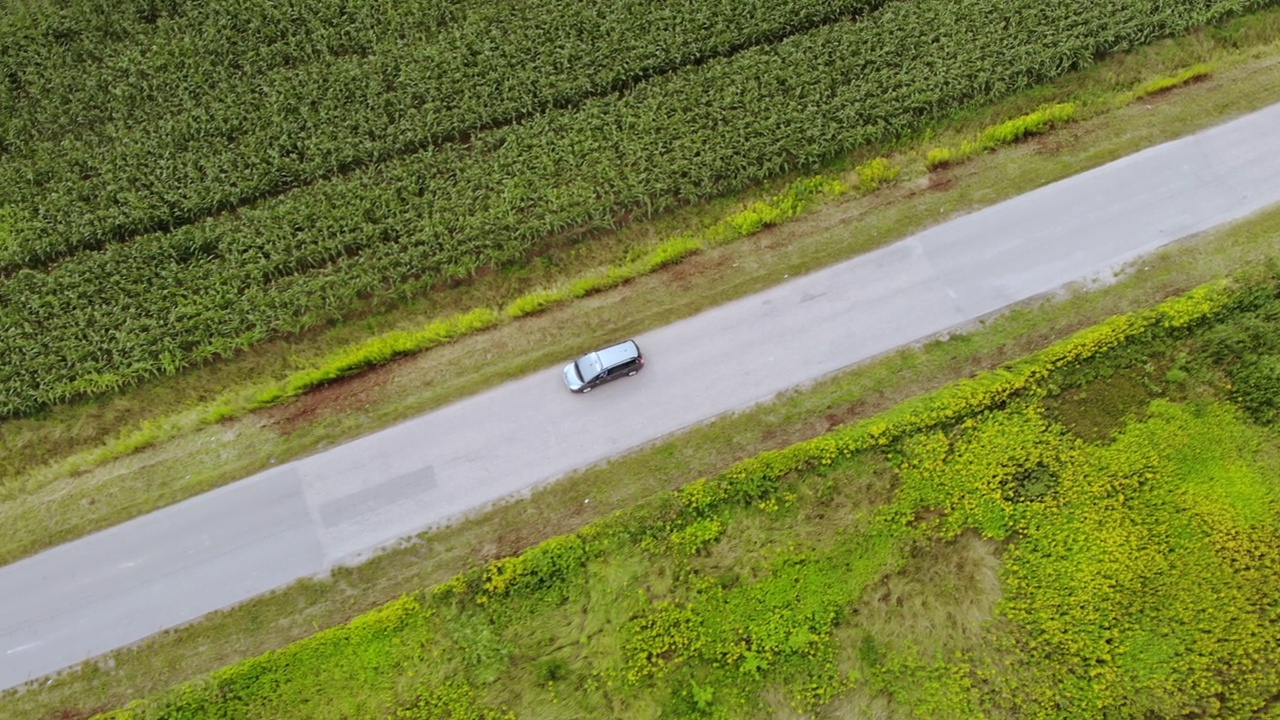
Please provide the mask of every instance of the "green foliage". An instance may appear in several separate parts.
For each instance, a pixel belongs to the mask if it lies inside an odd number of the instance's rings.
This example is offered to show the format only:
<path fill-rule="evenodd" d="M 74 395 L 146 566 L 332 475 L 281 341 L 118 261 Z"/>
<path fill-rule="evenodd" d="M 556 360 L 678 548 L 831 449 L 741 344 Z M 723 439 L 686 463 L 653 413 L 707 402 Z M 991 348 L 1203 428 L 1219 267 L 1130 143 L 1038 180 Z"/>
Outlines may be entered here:
<path fill-rule="evenodd" d="M 669 540 L 670 547 L 676 554 L 688 556 L 697 554 L 720 537 L 725 529 L 723 525 L 717 518 L 701 518 L 686 526 L 671 533 Z"/>
<path fill-rule="evenodd" d="M 1142 356 L 1140 348 L 1146 348 L 1145 358 L 1158 353 L 1161 341 L 1169 342 L 1167 338 L 1156 337 L 1149 342 L 1134 342 L 1122 353 L 1113 353 L 1090 364 L 1091 369 L 1076 368 L 1055 377 L 1054 396 L 1045 401 L 1049 417 L 1066 426 L 1072 433 L 1085 440 L 1101 442 L 1107 440 L 1131 419 L 1142 416 L 1150 400 L 1157 396 L 1159 389 L 1156 369 L 1148 363 L 1134 362 L 1122 367 L 1110 367 L 1114 363 L 1133 361 L 1127 356 L 1137 353 Z M 1171 380 L 1166 375 L 1164 384 L 1176 384 L 1179 378 L 1175 370 Z"/>
<path fill-rule="evenodd" d="M 566 579 L 581 574 L 591 553 L 591 548 L 580 534 L 553 537 L 518 555 L 506 557 L 489 563 L 484 569 L 480 595 L 476 601 L 483 603 L 514 593 L 526 596 L 560 587 Z"/>
<path fill-rule="evenodd" d="M 950 662 L 940 657 L 927 662 L 911 651 L 883 653 L 877 651 L 872 662 L 866 663 L 872 670 L 869 679 L 870 686 L 890 695 L 903 706 L 911 708 L 914 717 L 965 720 L 980 720 L 989 716 L 983 711 L 969 666 L 963 662 Z M 867 635 L 864 640 L 864 648 L 869 642 L 874 649 L 874 641 Z"/>
<path fill-rule="evenodd" d="M 1074 117 L 1077 107 L 1070 102 L 1052 105 L 984 130 L 978 137 L 978 145 L 984 149 L 988 149 L 1013 143 L 1032 135 L 1043 133 L 1055 124 L 1069 121 Z"/>
<path fill-rule="evenodd" d="M 1280 418 L 1280 354 L 1253 357 L 1239 363 L 1232 372 L 1232 377 L 1235 383 L 1234 397 L 1243 409 L 1259 422 L 1275 424 Z"/>
<path fill-rule="evenodd" d="M 1236 302 L 1240 311 L 1205 332 L 1194 358 L 1190 362 L 1195 365 L 1206 361 L 1223 373 L 1232 399 L 1258 423 L 1272 424 L 1280 420 L 1280 333 L 1275 332 L 1280 320 L 1280 299 L 1274 287 L 1263 284 L 1253 288 Z"/>
<path fill-rule="evenodd" d="M 1148 420 L 1134 423 L 1110 447 L 1090 449 L 1042 420 L 1034 404 L 981 416 L 961 424 L 953 436 L 932 433 L 905 441 L 899 465 L 903 486 L 894 504 L 940 511 L 940 517 L 925 530 L 947 537 L 968 526 L 994 537 L 1020 536 L 1005 556 L 1003 616 L 1014 625 L 1009 635 L 997 638 L 1013 671 L 999 673 L 985 691 L 1022 716 L 1113 714 L 1120 717 L 1171 716 L 1197 712 L 1207 701 L 1231 717 L 1254 713 L 1280 685 L 1280 674 L 1270 667 L 1238 663 L 1231 658 L 1259 657 L 1262 645 L 1278 646 L 1280 623 L 1258 612 L 1260 601 L 1276 594 L 1270 583 L 1251 583 L 1237 573 L 1225 572 L 1212 537 L 1222 528 L 1246 533 L 1267 518 L 1261 538 L 1275 532 L 1280 491 L 1255 465 L 1257 440 L 1228 407 L 1213 406 L 1203 411 L 1168 403 L 1156 403 Z M 1032 499 L 1010 496 L 1003 480 L 1018 469 L 1051 463 L 1059 480 L 1050 492 Z M 1280 562 L 1280 551 L 1271 551 L 1264 562 Z"/>
<path fill-rule="evenodd" d="M 260 393 L 253 401 L 252 407 L 268 406 L 298 395 L 310 389 L 385 363 L 397 358 L 451 342 L 459 337 L 481 331 L 495 325 L 499 320 L 496 313 L 486 308 L 482 308 L 431 323 L 419 330 L 407 332 L 394 332 L 373 338 L 326 359 L 317 367 L 292 374 L 280 385 Z"/>
<path fill-rule="evenodd" d="M 838 178 L 819 175 L 798 180 L 789 184 L 779 193 L 763 201 L 753 203 L 745 209 L 731 214 L 700 232 L 672 237 L 643 254 L 620 266 L 611 266 L 602 271 L 571 281 L 567 286 L 556 289 L 536 291 L 512 301 L 502 312 L 512 319 L 535 313 L 562 302 L 600 292 L 642 275 L 649 274 L 712 246 L 733 241 L 793 218 L 821 197 L 838 195 L 848 190 Z"/>
<path fill-rule="evenodd" d="M 363 24 L 340 20 L 358 10 L 347 3 L 319 4 L 314 12 L 226 11 L 219 5 L 152 24 L 123 23 L 119 41 L 103 42 L 94 20 L 2 26 L 22 90 L 5 83 L 7 138 L 49 131 L 3 164 L 21 176 L 0 181 L 0 206 L 14 206 L 44 225 L 25 234 L 43 244 L 10 257 L 0 284 L 0 416 L 12 416 L 236 353 L 252 344 L 343 318 L 519 258 L 551 234 L 613 227 L 621 217 L 642 216 L 805 169 L 850 150 L 900 138 L 955 108 L 995 98 L 1086 64 L 1095 56 L 1214 21 L 1242 8 L 1232 0 L 1177 3 L 1003 0 L 891 2 L 873 11 L 863 4 L 794 1 L 704 5 L 539 3 L 488 9 L 369 11 Z M 225 44 L 257 41 L 270 48 L 261 58 Z M 738 231 L 769 222 L 767 213 L 739 217 Z M 53 51 L 62 34 L 76 52 Z M 174 152 L 154 153 L 157 136 Z M 608 42 L 579 28 L 603 28 Z M 430 123 L 422 113 L 449 115 Z M 494 80 L 525 77 L 526 85 Z"/>
<path fill-rule="evenodd" d="M 0 206 L 0 254 L 9 252 L 11 247 L 17 244 L 22 228 L 22 223 L 18 209 L 12 206 Z"/>
<path fill-rule="evenodd" d="M 859 165 L 855 169 L 859 192 L 871 192 L 896 179 L 901 172 L 901 168 L 893 166 L 886 158 L 880 157 Z"/>
<path fill-rule="evenodd" d="M 782 223 L 796 216 L 821 196 L 837 196 L 847 191 L 848 187 L 837 178 L 820 175 L 797 180 L 789 184 L 778 194 L 764 201 L 756 202 L 707 229 L 699 236 L 709 245 L 718 245 L 750 235 L 762 229 Z"/>
<path fill-rule="evenodd" d="M 205 720 L 248 717 L 279 718 L 283 713 L 313 715 L 365 715 L 378 709 L 362 704 L 373 687 L 389 694 L 396 686 L 396 669 L 421 654 L 423 647 L 432 640 L 427 626 L 433 611 L 414 596 L 407 596 L 361 615 L 347 624 L 328 629 L 284 648 L 236 663 L 201 680 L 181 686 L 153 702 L 136 703 L 102 716 L 108 720 L 143 720 L 150 718 Z"/>
<path fill-rule="evenodd" d="M 1156 78 L 1139 85 L 1125 99 L 1132 101 L 1163 92 L 1208 77 L 1213 69 L 1211 65 L 1205 64 L 1196 64 L 1172 76 Z"/>
<path fill-rule="evenodd" d="M 715 697 L 714 687 L 708 686 L 700 686 L 695 682 L 691 681 L 691 697 L 698 712 L 708 712 L 713 707 L 712 703 Z"/>
<path fill-rule="evenodd" d="M 1030 136 L 1046 132 L 1055 125 L 1070 121 L 1076 113 L 1077 107 L 1069 102 L 1043 107 L 1033 112 L 987 128 L 974 139 L 965 141 L 957 148 L 940 147 L 929 150 L 925 157 L 926 166 L 931 169 L 959 163 L 975 155 L 993 150 L 1001 146 L 1012 144 Z"/>
<path fill-rule="evenodd" d="M 456 649 L 456 659 L 460 670 L 472 681 L 480 685 L 487 685 L 499 679 L 507 668 L 515 648 L 503 635 L 501 627 L 487 614 L 473 607 L 468 607 L 452 616 L 447 626 L 448 644 Z"/>
<path fill-rule="evenodd" d="M 515 299 L 504 308 L 503 313 L 508 317 L 513 319 L 537 313 L 555 304 L 562 302 L 572 296 L 568 292 L 560 291 L 540 291 L 524 295 Z M 588 294 L 584 290 L 583 295 Z"/>
<path fill-rule="evenodd" d="M 655 605 L 646 613 L 636 618 L 630 623 L 625 653 L 628 660 L 627 678 L 633 683 L 648 678 L 662 676 L 671 665 L 682 662 L 700 650 L 705 640 L 700 615 L 691 608 L 664 601 Z"/>
<path fill-rule="evenodd" d="M 1280 687 L 1275 661 L 1257 663 L 1280 644 L 1280 622 L 1264 608 L 1277 597 L 1274 581 L 1240 569 L 1247 566 L 1276 567 L 1280 554 L 1274 547 L 1260 550 L 1275 533 L 1280 493 L 1256 462 L 1257 437 L 1228 407 L 1212 406 L 1203 412 L 1180 404 L 1156 403 L 1149 420 L 1131 425 L 1108 449 L 1070 456 L 1056 501 L 1028 511 L 1019 527 L 1025 535 L 1005 557 L 1007 595 L 1001 611 L 1018 629 L 1004 642 L 1016 663 L 996 684 L 1003 702 L 1031 716 L 1102 713 L 1119 717 L 1178 716 L 1207 711 L 1231 717 L 1253 716 Z M 1247 548 L 1247 556 L 1229 561 L 1231 554 Z"/>
<path fill-rule="evenodd" d="M 957 454 L 952 451 L 953 440 L 940 430 L 911 436 L 903 440 L 899 469 L 906 480 L 890 512 L 903 519 L 920 507 L 940 511 L 940 515 L 928 527 L 941 538 L 950 539 L 966 528 L 976 528 L 986 537 L 1005 539 L 1018 525 L 1020 509 L 1026 501 L 1040 499 L 1056 490 L 1064 465 L 1078 448 L 1066 434 L 1052 429 L 1043 418 L 1038 404 L 1023 404 L 988 415 L 980 414 L 960 423 L 957 429 L 972 452 Z M 1035 483 L 1029 493 L 1028 481 Z"/>
<path fill-rule="evenodd" d="M 659 601 L 631 621 L 624 630 L 627 680 L 642 687 L 660 680 L 680 668 L 693 668 L 706 679 L 700 711 L 711 710 L 712 699 L 722 714 L 748 701 L 770 678 L 785 680 L 794 704 L 810 710 L 840 690 L 830 638 L 846 607 L 854 602 L 891 561 L 896 542 L 891 535 L 850 534 L 838 541 L 835 548 L 823 555 L 788 550 L 769 562 L 758 581 L 729 588 L 704 580 L 692 581 L 688 599 L 681 603 Z"/>
<path fill-rule="evenodd" d="M 569 675 L 569 664 L 561 657 L 551 657 L 542 659 L 534 663 L 534 677 L 540 684 L 548 684 L 563 680 Z"/>
<path fill-rule="evenodd" d="M 476 697 L 475 691 L 465 683 L 454 680 L 433 688 L 423 693 L 413 704 L 400 708 L 391 716 L 392 720 L 515 720 L 516 714 L 504 708 L 492 708 L 481 703 Z"/>
<path fill-rule="evenodd" d="M 953 164 L 958 161 L 959 150 L 947 147 L 938 147 L 932 148 L 926 152 L 925 159 L 926 168 L 933 169 Z"/>

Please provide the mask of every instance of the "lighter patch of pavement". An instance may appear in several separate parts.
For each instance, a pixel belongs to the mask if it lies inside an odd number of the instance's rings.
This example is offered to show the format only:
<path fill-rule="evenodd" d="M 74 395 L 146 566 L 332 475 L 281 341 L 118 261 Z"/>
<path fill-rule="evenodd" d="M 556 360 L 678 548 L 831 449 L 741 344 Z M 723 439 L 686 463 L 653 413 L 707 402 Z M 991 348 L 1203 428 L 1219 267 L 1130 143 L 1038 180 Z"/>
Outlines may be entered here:
<path fill-rule="evenodd" d="M 879 354 L 955 328 L 1023 300 L 1090 278 L 1103 278 L 1144 253 L 1280 202 L 1280 106 L 1273 106 L 1221 126 L 1153 148 L 921 232 L 900 242 L 636 337 L 648 360 L 643 373 L 581 396 L 568 393 L 555 366 L 416 418 L 0 568 L 0 688 L 12 687 L 289 583 L 359 559 L 389 543 L 727 412 L 743 409 Z"/>

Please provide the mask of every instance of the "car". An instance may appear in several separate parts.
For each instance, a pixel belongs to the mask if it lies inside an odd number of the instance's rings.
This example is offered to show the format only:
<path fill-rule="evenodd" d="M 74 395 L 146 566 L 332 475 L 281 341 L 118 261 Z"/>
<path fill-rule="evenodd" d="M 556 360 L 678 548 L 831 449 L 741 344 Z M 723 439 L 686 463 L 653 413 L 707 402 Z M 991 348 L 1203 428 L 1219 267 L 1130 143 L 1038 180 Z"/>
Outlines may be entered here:
<path fill-rule="evenodd" d="M 600 385 L 622 377 L 635 375 L 644 367 L 644 358 L 635 340 L 628 340 L 617 344 L 588 353 L 565 367 L 563 373 L 565 383 L 569 390 L 576 393 L 586 393 Z"/>

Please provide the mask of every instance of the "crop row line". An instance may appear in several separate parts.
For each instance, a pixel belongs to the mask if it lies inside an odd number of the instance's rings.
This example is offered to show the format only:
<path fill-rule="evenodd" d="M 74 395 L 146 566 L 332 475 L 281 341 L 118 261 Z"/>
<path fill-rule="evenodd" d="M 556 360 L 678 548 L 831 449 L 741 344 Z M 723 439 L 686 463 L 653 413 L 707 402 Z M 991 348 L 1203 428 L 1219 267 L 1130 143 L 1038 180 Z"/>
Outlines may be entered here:
<path fill-rule="evenodd" d="M 566 39 L 543 24 L 505 27 L 502 45 L 487 43 L 495 28 L 485 22 L 464 27 L 433 45 L 398 48 L 371 58 L 342 58 L 305 69 L 277 71 L 251 83 L 217 65 L 160 67 L 153 78 L 120 59 L 116 71 L 98 73 L 105 77 L 128 73 L 107 87 L 62 98 L 47 89 L 38 102 L 62 102 L 77 107 L 98 97 L 106 107 L 120 106 L 115 95 L 124 93 L 124 107 L 84 132 L 44 139 L 10 128 L 7 144 L 19 146 L 0 167 L 0 208 L 7 208 L 9 238 L 0 237 L 0 274 L 26 268 L 39 269 L 68 256 L 157 232 L 170 232 L 214 215 L 234 211 L 297 189 L 448 143 L 467 143 L 474 135 L 518 123 L 547 111 L 570 110 L 593 98 L 626 94 L 654 78 L 723 58 L 868 11 L 885 0 L 792 0 L 786 3 L 750 3 L 735 9 L 695 4 L 655 25 L 664 10 L 634 11 L 632 0 L 616 0 L 606 24 Z M 585 11 L 573 4 L 553 3 L 547 21 Z M 14 113 L 37 101 L 28 91 L 9 104 Z M 86 68 L 71 66 L 62 72 L 82 74 Z M 64 106 L 58 117 L 78 117 Z"/>

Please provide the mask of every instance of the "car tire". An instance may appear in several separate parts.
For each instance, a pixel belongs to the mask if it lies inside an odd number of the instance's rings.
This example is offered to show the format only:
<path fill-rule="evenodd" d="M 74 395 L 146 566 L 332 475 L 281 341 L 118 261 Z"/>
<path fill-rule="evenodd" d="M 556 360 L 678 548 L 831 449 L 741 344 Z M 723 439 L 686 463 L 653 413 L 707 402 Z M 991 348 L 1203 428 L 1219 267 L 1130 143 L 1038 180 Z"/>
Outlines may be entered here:
<path fill-rule="evenodd" d="M 590 387 L 583 387 L 580 392 L 584 394 L 589 392 L 593 389 Z"/>
<path fill-rule="evenodd" d="M 635 376 L 638 372 L 638 370 L 632 370 L 627 373 L 627 376 Z"/>

